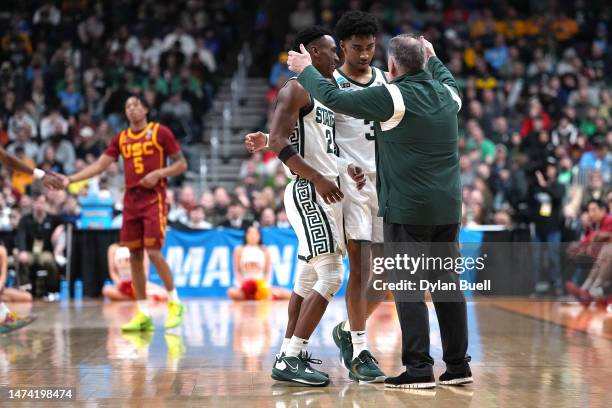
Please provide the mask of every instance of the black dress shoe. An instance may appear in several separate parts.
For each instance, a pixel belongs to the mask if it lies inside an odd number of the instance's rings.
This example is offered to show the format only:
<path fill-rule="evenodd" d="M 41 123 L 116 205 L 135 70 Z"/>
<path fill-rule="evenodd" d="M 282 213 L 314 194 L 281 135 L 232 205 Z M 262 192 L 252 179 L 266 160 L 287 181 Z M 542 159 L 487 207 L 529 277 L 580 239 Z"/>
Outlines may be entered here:
<path fill-rule="evenodd" d="M 434 388 L 436 385 L 435 379 L 433 375 L 429 376 L 418 376 L 420 377 L 410 376 L 406 371 L 400 375 L 395 377 L 387 377 L 385 380 L 385 387 L 396 388 L 406 388 L 410 389 L 421 388 L 419 389 L 428 388 Z"/>
<path fill-rule="evenodd" d="M 439 381 L 440 385 L 461 385 L 470 383 L 474 382 L 471 371 L 468 367 L 467 371 L 462 372 L 458 373 L 450 373 L 447 371 L 440 376 Z"/>

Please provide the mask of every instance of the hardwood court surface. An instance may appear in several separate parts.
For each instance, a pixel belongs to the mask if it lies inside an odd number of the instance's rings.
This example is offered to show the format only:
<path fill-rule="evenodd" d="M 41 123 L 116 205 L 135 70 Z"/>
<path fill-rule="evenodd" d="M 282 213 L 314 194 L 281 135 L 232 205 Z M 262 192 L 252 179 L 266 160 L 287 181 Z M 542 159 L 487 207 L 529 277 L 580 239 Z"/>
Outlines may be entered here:
<path fill-rule="evenodd" d="M 312 339 L 310 348 L 324 363 L 320 368 L 330 373 L 332 384 L 324 389 L 276 384 L 269 376 L 274 356 L 282 340 L 286 315 L 286 302 L 233 303 L 225 300 L 186 300 L 187 311 L 184 325 L 170 334 L 163 330 L 165 304 L 152 308 L 157 330 L 150 335 L 122 335 L 119 328 L 133 313 L 134 303 L 105 304 L 99 301 L 86 301 L 81 306 L 37 303 L 32 307 L 39 319 L 28 327 L 0 338 L 0 386 L 60 386 L 77 388 L 74 403 L 0 402 L 0 406 L 18 406 L 199 407 L 208 406 L 231 407 L 382 407 L 401 406 L 430 407 L 609 407 L 612 372 L 612 316 L 601 310 L 588 310 L 589 320 L 579 305 L 564 306 L 554 303 L 506 302 L 469 303 L 471 365 L 475 379 L 475 384 L 458 388 L 440 386 L 433 390 L 413 391 L 385 389 L 383 385 L 357 385 L 348 380 L 347 374 L 337 361 L 337 350 L 331 337 L 332 327 L 345 316 L 344 300 L 333 301 Z M 400 372 L 400 334 L 393 304 L 383 304 L 368 323 L 369 344 L 384 371 L 394 375 Z M 434 311 L 430 306 L 432 354 L 436 362 L 436 376 L 442 373 L 441 343 Z"/>

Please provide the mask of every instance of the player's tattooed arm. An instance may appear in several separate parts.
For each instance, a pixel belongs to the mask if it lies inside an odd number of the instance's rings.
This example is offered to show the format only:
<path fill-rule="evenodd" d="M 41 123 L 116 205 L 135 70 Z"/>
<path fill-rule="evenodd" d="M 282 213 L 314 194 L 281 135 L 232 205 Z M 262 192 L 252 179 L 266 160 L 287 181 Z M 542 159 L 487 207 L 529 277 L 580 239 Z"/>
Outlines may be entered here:
<path fill-rule="evenodd" d="M 147 188 L 152 188 L 158 183 L 160 179 L 179 175 L 183 173 L 187 170 L 187 163 L 186 159 L 180 150 L 172 155 L 170 155 L 172 162 L 169 166 L 153 171 L 149 173 L 140 180 L 141 185 Z"/>
<path fill-rule="evenodd" d="M 172 164 L 164 168 L 160 169 L 163 177 L 171 177 L 179 175 L 187 171 L 188 166 L 187 161 L 183 153 L 179 150 L 176 154 L 170 155 L 170 159 L 172 160 Z"/>
<path fill-rule="evenodd" d="M 318 192 L 326 203 L 332 203 L 341 201 L 343 194 L 334 182 L 325 178 L 315 169 L 305 162 L 292 146 L 289 141 L 289 136 L 293 131 L 299 117 L 300 110 L 307 107 L 311 104 L 311 97 L 297 81 L 290 81 L 279 91 L 276 108 L 273 115 L 270 130 L 270 149 L 274 151 L 290 170 L 299 176 L 312 182 Z"/>

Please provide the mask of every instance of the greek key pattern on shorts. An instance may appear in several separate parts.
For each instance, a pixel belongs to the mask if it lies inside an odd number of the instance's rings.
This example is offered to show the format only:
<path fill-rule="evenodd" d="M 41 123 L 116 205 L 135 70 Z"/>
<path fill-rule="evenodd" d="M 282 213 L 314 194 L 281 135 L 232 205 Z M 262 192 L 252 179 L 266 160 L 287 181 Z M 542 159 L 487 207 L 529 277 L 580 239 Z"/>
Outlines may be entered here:
<path fill-rule="evenodd" d="M 301 217 L 307 239 L 310 254 L 309 259 L 322 254 L 330 253 L 334 251 L 333 238 L 330 225 L 326 215 L 321 206 L 316 201 L 316 194 L 313 185 L 307 180 L 298 177 L 295 182 L 293 194 L 295 204 Z"/>

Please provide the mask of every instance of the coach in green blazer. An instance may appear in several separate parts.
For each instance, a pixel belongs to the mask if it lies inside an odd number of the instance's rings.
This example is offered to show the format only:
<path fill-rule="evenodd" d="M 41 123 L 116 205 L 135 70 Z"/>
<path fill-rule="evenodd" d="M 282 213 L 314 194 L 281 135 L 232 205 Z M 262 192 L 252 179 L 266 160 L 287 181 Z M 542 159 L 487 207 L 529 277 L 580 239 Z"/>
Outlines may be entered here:
<path fill-rule="evenodd" d="M 345 93 L 323 77 L 312 65 L 308 53 L 291 52 L 288 63 L 291 70 L 299 74 L 298 81 L 315 98 L 336 112 L 375 121 L 377 172 L 377 186 L 380 216 L 384 218 L 384 242 L 452 243 L 450 253 L 437 253 L 438 255 L 459 256 L 457 241 L 461 215 L 461 190 L 458 148 L 457 114 L 462 104 L 456 83 L 451 73 L 436 56 L 432 45 L 422 37 L 418 38 L 408 35 L 400 35 L 390 40 L 388 52 L 388 65 L 391 82 L 383 86 Z M 396 305 L 400 319 L 403 341 L 402 360 L 407 369 L 405 373 L 385 381 L 386 386 L 408 388 L 430 388 L 436 385 L 432 370 L 433 360 L 429 353 L 429 325 L 427 308 L 420 292 L 417 300 L 403 301 L 396 294 Z M 467 352 L 468 338 L 465 300 L 458 288 L 450 293 L 432 293 L 440 327 L 447 371 L 440 377 L 440 384 L 457 385 L 473 382 Z M 453 271 L 444 276 L 448 282 L 458 282 L 458 277 Z M 433 254 L 440 247 L 433 244 L 430 249 Z"/>

